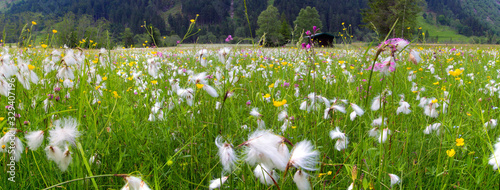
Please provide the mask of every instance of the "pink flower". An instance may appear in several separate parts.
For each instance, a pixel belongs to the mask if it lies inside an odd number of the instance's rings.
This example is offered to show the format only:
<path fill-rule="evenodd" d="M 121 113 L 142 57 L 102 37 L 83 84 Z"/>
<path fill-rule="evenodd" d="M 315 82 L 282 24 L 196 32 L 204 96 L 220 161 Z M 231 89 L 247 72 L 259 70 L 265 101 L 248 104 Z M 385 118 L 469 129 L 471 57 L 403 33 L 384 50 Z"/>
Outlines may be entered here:
<path fill-rule="evenodd" d="M 227 35 L 229 36 L 224 40 L 227 42 L 232 41 L 230 40 L 234 40 L 233 39 L 231 35 Z"/>

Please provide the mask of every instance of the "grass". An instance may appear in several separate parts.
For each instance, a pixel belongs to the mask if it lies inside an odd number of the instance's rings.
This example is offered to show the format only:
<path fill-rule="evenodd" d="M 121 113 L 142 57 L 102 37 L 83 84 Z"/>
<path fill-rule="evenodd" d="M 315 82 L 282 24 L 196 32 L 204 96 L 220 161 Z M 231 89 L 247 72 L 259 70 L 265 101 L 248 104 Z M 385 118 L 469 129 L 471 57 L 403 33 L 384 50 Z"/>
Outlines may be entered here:
<path fill-rule="evenodd" d="M 458 34 L 458 32 L 454 29 L 448 26 L 431 24 L 425 21 L 423 17 L 421 15 L 417 16 L 417 22 L 419 27 L 422 27 L 423 32 L 427 31 L 431 34 L 430 38 L 434 38 L 438 37 L 438 42 L 436 43 L 468 43 L 470 39 L 467 37 L 463 35 Z M 427 39 L 429 36 L 426 36 Z"/>
<path fill-rule="evenodd" d="M 208 189 L 209 181 L 225 175 L 230 177 L 223 187 L 229 189 L 277 189 L 276 185 L 266 186 L 255 179 L 252 166 L 244 162 L 243 149 L 235 147 L 248 139 L 248 135 L 257 130 L 257 119 L 249 114 L 252 108 L 258 107 L 267 128 L 295 143 L 308 139 L 320 153 L 317 171 L 308 171 L 313 189 L 346 189 L 353 181 L 356 189 L 391 189 L 389 173 L 398 175 L 403 180 L 392 189 L 473 189 L 480 187 L 487 189 L 499 188 L 499 175 L 487 164 L 500 132 L 498 128 L 482 128 L 488 120 L 498 118 L 498 91 L 490 95 L 485 85 L 498 77 L 498 48 L 471 46 L 455 47 L 411 47 L 419 51 L 423 61 L 416 66 L 408 61 L 406 51 L 398 55 L 397 70 L 386 77 L 374 72 L 369 98 L 365 96 L 370 65 L 376 49 L 369 50 L 365 58 L 366 47 L 338 49 L 316 49 L 317 54 L 309 53 L 302 49 L 234 47 L 228 56 L 234 58 L 227 64 L 218 60 L 217 49 L 210 49 L 204 58 L 213 62 L 206 67 L 201 66 L 196 54 L 201 46 L 177 48 L 117 50 L 100 54 L 96 51 L 84 51 L 85 59 L 75 71 L 74 87 L 65 88 L 56 77 L 57 71 L 44 73 L 45 58 L 50 56 L 52 49 L 8 49 L 15 63 L 20 64 L 20 60 L 28 60 L 41 80 L 28 90 L 16 81 L 16 110 L 21 116 L 16 122 L 16 127 L 24 132 L 17 135 L 26 145 L 25 132 L 44 129 L 46 136 L 41 148 L 34 151 L 25 148 L 20 161 L 16 165 L 16 183 L 7 181 L 9 154 L 0 153 L 0 189 L 40 189 L 65 182 L 59 187 L 69 189 L 95 189 L 93 181 L 88 179 L 75 180 L 92 176 L 98 189 L 119 189 L 125 185 L 123 178 L 111 174 L 125 174 L 139 176 L 153 189 Z M 76 140 L 81 146 L 69 146 L 73 159 L 66 172 L 61 172 L 56 163 L 47 159 L 44 148 L 49 145 L 48 135 L 54 120 L 71 116 L 79 122 L 78 128 L 82 135 Z M 346 99 L 361 106 L 366 113 L 351 121 L 348 114 L 354 110 L 346 104 L 347 113 L 332 112 L 329 119 L 323 119 L 325 106 L 319 102 L 311 112 L 299 109 L 306 96 L 313 92 L 329 99 Z M 234 147 L 240 158 L 233 173 L 223 173 L 214 141 L 219 134 Z M 207 84 L 215 87 L 219 96 L 214 98 L 188 81 L 190 75 L 202 72 L 212 75 Z M 388 127 L 392 132 L 385 143 L 379 143 L 377 139 L 368 135 L 373 120 L 382 116 L 388 120 L 381 129 Z M 416 96 L 435 97 L 440 105 L 438 118 L 427 117 Z M 194 88 L 194 104 L 190 106 L 172 90 L 172 82 L 167 79 L 178 79 L 179 88 Z M 334 141 L 327 134 L 336 127 L 346 134 L 350 142 L 346 150 L 336 151 Z M 292 168 L 285 177 L 279 170 L 277 184 L 280 189 L 297 189 L 292 179 L 296 169 Z M 370 111 L 371 100 L 384 90 L 391 90 L 382 109 Z M 155 102 L 160 102 L 165 121 L 147 121 Z M 411 106 L 409 115 L 395 114 L 402 93 Z M 277 120 L 278 113 L 286 109 L 294 119 L 289 127 L 282 132 L 283 122 Z M 160 63 L 162 77 L 155 79 L 148 71 L 148 59 Z M 424 127 L 434 123 L 442 123 L 441 133 L 423 134 Z M 0 128 L 8 128 L 8 110 L 0 109 Z M 46 112 L 43 107 L 48 93 L 55 97 Z M 463 73 L 455 78 L 446 71 L 463 67 Z M 273 101 L 287 100 L 286 106 L 274 107 Z M 415 71 L 416 78 L 411 82 L 407 80 L 409 71 Z M 0 101 L 2 108 L 8 104 L 7 97 L 1 96 Z M 464 146 L 456 146 L 458 138 L 464 138 Z M 418 84 L 419 90 L 411 90 L 412 82 Z M 445 100 L 449 105 L 445 114 L 442 109 Z M 452 148 L 457 153 L 451 157 L 447 154 Z M 62 91 L 53 91 L 57 84 Z M 270 95 L 269 101 L 262 97 L 266 94 Z M 226 99 L 227 91 L 234 94 Z M 295 85 L 300 92 L 296 97 Z M 389 54 L 383 53 L 379 61 Z M 88 162 L 93 155 L 96 161 Z M 218 102 L 224 105 L 216 109 Z M 431 63 L 435 70 L 431 74 Z M 136 77 L 129 77 L 140 71 Z"/>

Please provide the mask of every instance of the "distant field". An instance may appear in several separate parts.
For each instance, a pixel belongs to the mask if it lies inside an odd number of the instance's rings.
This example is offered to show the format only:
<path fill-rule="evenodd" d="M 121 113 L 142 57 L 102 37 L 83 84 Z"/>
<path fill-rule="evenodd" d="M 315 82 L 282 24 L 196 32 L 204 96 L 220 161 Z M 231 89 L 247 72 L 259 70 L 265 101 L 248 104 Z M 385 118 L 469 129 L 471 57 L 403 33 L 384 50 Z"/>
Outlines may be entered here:
<path fill-rule="evenodd" d="M 421 15 L 420 14 L 417 18 L 417 22 L 418 22 L 417 26 L 422 28 L 422 32 L 428 31 L 430 34 L 430 37 L 435 38 L 437 35 L 439 40 L 438 43 L 450 42 L 453 43 L 469 43 L 470 39 L 467 37 L 459 34 L 453 29 L 448 26 L 444 26 L 440 25 L 438 26 L 427 23 Z"/>

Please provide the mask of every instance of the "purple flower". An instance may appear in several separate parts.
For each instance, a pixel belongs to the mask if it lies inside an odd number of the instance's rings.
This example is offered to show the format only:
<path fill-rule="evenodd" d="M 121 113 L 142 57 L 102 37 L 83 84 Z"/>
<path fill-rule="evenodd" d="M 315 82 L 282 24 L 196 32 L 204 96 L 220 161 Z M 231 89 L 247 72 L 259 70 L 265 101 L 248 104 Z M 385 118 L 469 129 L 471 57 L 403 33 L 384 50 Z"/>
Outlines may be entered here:
<path fill-rule="evenodd" d="M 308 30 L 307 32 L 306 30 L 306 35 L 310 36 L 311 34 L 312 33 Z"/>
<path fill-rule="evenodd" d="M 299 84 L 294 84 L 294 87 L 297 88 L 299 87 Z"/>
<path fill-rule="evenodd" d="M 227 35 L 229 36 L 224 40 L 227 42 L 232 41 L 230 40 L 234 40 L 233 39 L 231 35 Z"/>
<path fill-rule="evenodd" d="M 8 108 L 13 107 L 13 105 L 8 105 L 4 107 L 6 108 L 4 109 L 10 109 Z"/>
<path fill-rule="evenodd" d="M 249 99 L 246 103 L 247 106 L 250 106 L 251 105 L 251 101 Z"/>
<path fill-rule="evenodd" d="M 179 42 L 181 41 L 177 41 L 177 44 L 181 43 Z"/>
<path fill-rule="evenodd" d="M 306 46 L 306 49 L 310 49 L 311 47 L 310 43 L 309 45 L 308 43 Z"/>
<path fill-rule="evenodd" d="M 407 40 L 400 38 L 391 38 L 393 39 L 389 39 L 384 42 L 383 42 L 377 47 L 380 48 L 381 48 L 385 46 L 386 45 L 390 47 L 392 52 L 399 51 L 400 51 L 406 47 L 410 42 Z"/>
<path fill-rule="evenodd" d="M 49 94 L 47 95 L 50 100 L 53 99 L 53 95 L 51 94 Z"/>
<path fill-rule="evenodd" d="M 21 115 L 17 113 L 15 114 L 15 118 L 21 118 Z"/>
<path fill-rule="evenodd" d="M 313 26 L 313 32 L 316 32 L 317 31 L 317 27 L 315 26 Z"/>
<path fill-rule="evenodd" d="M 59 87 L 55 87 L 54 90 L 54 92 L 58 92 L 62 89 Z"/>
<path fill-rule="evenodd" d="M 281 85 L 284 87 L 289 87 L 290 85 L 290 83 L 286 82 L 285 82 Z"/>

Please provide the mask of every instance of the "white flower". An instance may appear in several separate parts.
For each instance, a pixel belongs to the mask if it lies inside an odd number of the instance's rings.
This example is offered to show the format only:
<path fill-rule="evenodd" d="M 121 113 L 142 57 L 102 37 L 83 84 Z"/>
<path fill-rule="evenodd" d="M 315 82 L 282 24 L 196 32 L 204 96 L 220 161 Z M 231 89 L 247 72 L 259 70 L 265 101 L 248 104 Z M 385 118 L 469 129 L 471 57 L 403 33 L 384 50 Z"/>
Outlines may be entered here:
<path fill-rule="evenodd" d="M 268 168 L 276 168 L 283 171 L 286 167 L 288 159 L 288 157 L 285 157 L 278 149 L 280 145 L 284 141 L 284 138 L 274 134 L 267 130 L 258 130 L 253 133 L 249 136 L 249 140 L 243 143 L 247 148 L 245 149 L 246 155 L 245 161 L 250 165 L 254 165 L 257 163 L 264 165 Z"/>
<path fill-rule="evenodd" d="M 339 151 L 340 151 L 347 148 L 347 146 L 349 142 L 347 137 L 345 133 L 342 133 L 338 127 L 336 127 L 335 130 L 330 131 L 330 137 L 333 139 L 339 139 L 336 141 L 335 148 Z"/>
<path fill-rule="evenodd" d="M 349 187 L 348 186 L 347 190 L 353 190 L 354 186 L 354 183 L 351 183 Z"/>
<path fill-rule="evenodd" d="M 63 153 L 58 164 L 58 165 L 62 172 L 64 172 L 66 171 L 68 167 L 71 162 L 72 158 L 71 153 L 68 148 L 67 146 L 66 149 Z"/>
<path fill-rule="evenodd" d="M 491 128 L 495 128 L 497 125 L 497 120 L 495 119 L 491 119 L 487 121 L 484 125 L 484 127 L 486 127 L 490 126 Z"/>
<path fill-rule="evenodd" d="M 270 185 L 274 184 L 274 182 L 278 180 L 278 176 L 274 170 L 269 169 L 264 165 L 258 164 L 254 170 L 254 174 L 256 178 L 258 178 L 261 183 L 266 185 Z"/>
<path fill-rule="evenodd" d="M 433 131 L 437 131 L 436 132 L 439 136 L 441 123 L 436 123 L 428 125 L 424 131 L 423 130 L 424 134 L 429 134 Z"/>
<path fill-rule="evenodd" d="M 229 176 L 224 176 L 226 177 L 219 178 L 212 180 L 210 180 L 210 182 L 209 189 L 211 190 L 215 189 L 220 188 L 222 184 L 223 184 L 227 181 L 228 177 Z"/>
<path fill-rule="evenodd" d="M 374 126 L 380 126 L 382 123 L 382 117 L 380 117 L 378 118 L 374 120 L 373 120 L 371 125 Z M 387 118 L 384 118 L 384 125 L 387 125 Z"/>
<path fill-rule="evenodd" d="M 380 99 L 380 95 L 378 96 L 376 96 L 373 100 L 371 107 L 371 110 L 376 111 L 376 110 L 380 109 L 381 103 Z"/>
<path fill-rule="evenodd" d="M 217 97 L 219 96 L 216 90 L 211 86 L 207 84 L 204 84 L 202 88 L 211 96 L 213 97 Z"/>
<path fill-rule="evenodd" d="M 307 173 L 302 171 L 303 170 L 297 170 L 297 171 L 294 176 L 293 180 L 296 184 L 298 189 L 301 190 L 309 190 L 311 189 L 311 185 L 308 179 L 308 175 Z"/>
<path fill-rule="evenodd" d="M 137 177 L 131 176 L 127 176 L 129 177 L 125 177 L 125 180 L 127 181 L 126 185 L 120 190 L 150 190 L 150 189 L 146 183 L 144 181 Z"/>
<path fill-rule="evenodd" d="M 292 151 L 290 159 L 288 163 L 288 164 L 297 168 L 312 171 L 317 170 L 316 165 L 318 164 L 318 160 L 319 152 L 315 150 L 313 150 L 314 148 L 311 142 L 307 140 L 304 140 L 296 144 Z"/>
<path fill-rule="evenodd" d="M 399 113 L 409 114 L 411 112 L 409 103 L 408 103 L 404 101 L 400 101 L 399 103 L 400 105 L 397 109 L 396 114 L 399 115 Z"/>
<path fill-rule="evenodd" d="M 387 128 L 383 129 L 382 132 L 383 133 L 380 133 L 380 129 L 378 127 L 374 127 L 376 128 L 373 128 L 368 132 L 370 137 L 377 137 L 379 142 L 380 143 L 384 143 L 387 139 L 388 135 L 392 134 L 391 133 L 391 130 Z"/>
<path fill-rule="evenodd" d="M 399 177 L 397 175 L 393 174 L 388 174 L 390 177 L 391 183 L 391 187 L 396 184 L 400 183 L 401 181 Z"/>
<path fill-rule="evenodd" d="M 361 116 L 365 113 L 364 112 L 362 108 L 357 105 L 353 103 L 350 103 L 351 106 L 356 113 L 356 115 Z"/>
<path fill-rule="evenodd" d="M 288 117 L 287 112 L 288 111 L 285 110 L 281 111 L 278 115 L 278 121 L 282 121 Z"/>
<path fill-rule="evenodd" d="M 51 160 L 57 163 L 59 163 L 62 157 L 63 153 L 61 149 L 57 146 L 48 146 L 45 148 L 47 159 L 50 160 Z"/>
<path fill-rule="evenodd" d="M 34 131 L 27 134 L 25 137 L 27 141 L 27 144 L 30 149 L 34 151 L 39 148 L 43 141 L 44 136 L 44 132 L 41 130 L 37 130 L 39 131 Z"/>
<path fill-rule="evenodd" d="M 237 160 L 238 159 L 233 149 L 233 146 L 230 144 L 226 142 L 224 143 L 222 143 L 222 137 L 220 136 L 218 136 L 215 141 L 215 143 L 219 150 L 218 149 L 218 154 L 220 158 L 221 162 L 222 165 L 225 171 L 230 172 L 231 172 L 234 167 L 235 167 L 235 163 Z"/>
<path fill-rule="evenodd" d="M 357 115 L 355 111 L 353 111 L 352 113 L 351 111 L 350 118 L 352 122 L 356 117 Z"/>
<path fill-rule="evenodd" d="M 63 146 L 67 141 L 71 144 L 75 145 L 75 140 L 80 136 L 80 132 L 78 131 L 77 126 L 78 125 L 76 119 L 69 117 L 68 118 L 64 118 L 59 120 L 54 121 L 55 128 L 49 131 L 49 140 L 51 145 L 59 146 Z"/>
<path fill-rule="evenodd" d="M 262 115 L 262 114 L 259 113 L 259 108 L 252 108 L 252 111 L 250 111 L 250 115 L 251 115 L 258 118 L 263 116 Z"/>
<path fill-rule="evenodd" d="M 493 170 L 497 170 L 499 168 L 500 162 L 500 137 L 499 139 L 498 137 L 497 142 L 494 146 L 494 151 L 490 157 L 488 164 L 492 166 L 493 166 Z"/>

